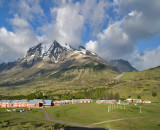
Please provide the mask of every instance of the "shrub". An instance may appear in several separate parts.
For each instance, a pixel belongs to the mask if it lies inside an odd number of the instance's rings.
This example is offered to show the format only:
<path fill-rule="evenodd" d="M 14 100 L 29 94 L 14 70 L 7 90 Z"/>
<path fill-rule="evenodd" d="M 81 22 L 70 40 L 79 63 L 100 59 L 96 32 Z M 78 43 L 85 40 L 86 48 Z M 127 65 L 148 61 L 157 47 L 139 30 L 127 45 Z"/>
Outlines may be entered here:
<path fill-rule="evenodd" d="M 0 123 L 0 127 L 8 127 L 9 125 L 9 121 L 1 121 Z"/>
<path fill-rule="evenodd" d="M 152 96 L 155 97 L 157 96 L 157 93 L 156 92 L 152 92 Z"/>
<path fill-rule="evenodd" d="M 137 99 L 141 99 L 141 96 L 139 95 L 137 95 Z"/>

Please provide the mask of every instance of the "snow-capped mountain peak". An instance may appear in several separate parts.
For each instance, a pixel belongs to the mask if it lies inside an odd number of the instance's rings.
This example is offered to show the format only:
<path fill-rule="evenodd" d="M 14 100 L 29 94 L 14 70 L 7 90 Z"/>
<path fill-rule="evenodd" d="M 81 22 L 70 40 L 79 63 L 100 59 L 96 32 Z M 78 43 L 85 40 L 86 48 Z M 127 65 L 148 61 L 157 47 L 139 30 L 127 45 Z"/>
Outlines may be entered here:
<path fill-rule="evenodd" d="M 30 48 L 27 52 L 26 56 L 25 57 L 22 61 L 25 63 L 30 64 L 34 64 L 40 61 L 47 60 L 52 61 L 50 62 L 56 63 L 60 61 L 75 55 L 79 56 L 83 55 L 83 57 L 88 56 L 86 55 L 91 56 L 96 56 L 96 54 L 87 50 L 82 46 L 78 46 L 80 47 L 77 49 L 73 49 L 70 45 L 66 44 L 65 45 L 61 45 L 56 41 L 55 41 L 51 44 L 47 44 L 39 43 L 39 44 L 35 46 Z"/>

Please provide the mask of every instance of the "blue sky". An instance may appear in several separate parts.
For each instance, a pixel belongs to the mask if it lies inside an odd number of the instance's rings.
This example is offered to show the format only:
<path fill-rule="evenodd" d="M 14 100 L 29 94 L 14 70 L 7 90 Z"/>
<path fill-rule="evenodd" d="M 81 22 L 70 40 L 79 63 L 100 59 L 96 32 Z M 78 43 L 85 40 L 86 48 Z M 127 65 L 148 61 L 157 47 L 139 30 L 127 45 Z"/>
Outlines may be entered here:
<path fill-rule="evenodd" d="M 27 50 L 31 47 L 36 45 L 40 42 L 47 43 L 51 43 L 56 39 L 62 46 L 66 43 L 76 48 L 81 45 L 85 46 L 89 50 L 93 51 L 107 61 L 114 59 L 123 59 L 127 60 L 135 67 L 140 70 L 142 70 L 158 66 L 160 65 L 160 60 L 157 59 L 160 55 L 160 0 L 87 0 L 18 0 L 0 0 L 0 63 L 11 61 L 24 57 Z"/>

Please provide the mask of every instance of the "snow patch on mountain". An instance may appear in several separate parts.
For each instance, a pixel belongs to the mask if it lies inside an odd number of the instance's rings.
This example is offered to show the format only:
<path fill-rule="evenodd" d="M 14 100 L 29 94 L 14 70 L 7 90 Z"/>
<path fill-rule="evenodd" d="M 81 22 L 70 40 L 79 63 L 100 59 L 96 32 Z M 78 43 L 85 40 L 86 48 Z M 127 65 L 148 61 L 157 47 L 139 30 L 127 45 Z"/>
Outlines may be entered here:
<path fill-rule="evenodd" d="M 67 51 L 73 51 L 74 50 L 71 46 L 66 43 L 67 44 L 62 45 L 63 47 L 67 49 Z"/>

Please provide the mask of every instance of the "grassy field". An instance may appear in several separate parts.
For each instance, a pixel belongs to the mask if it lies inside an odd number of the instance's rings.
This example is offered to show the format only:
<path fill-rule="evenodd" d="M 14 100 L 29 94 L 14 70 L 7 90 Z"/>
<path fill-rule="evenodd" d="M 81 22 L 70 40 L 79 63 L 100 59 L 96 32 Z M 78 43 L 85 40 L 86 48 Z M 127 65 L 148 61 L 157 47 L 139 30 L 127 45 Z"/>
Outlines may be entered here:
<path fill-rule="evenodd" d="M 101 104 L 91 103 L 89 104 L 75 104 L 60 106 L 56 106 L 49 108 L 44 108 L 43 110 L 47 111 L 51 117 L 52 119 L 59 120 L 72 123 L 77 123 L 83 126 L 87 126 L 103 128 L 117 129 L 130 130 L 156 130 L 160 129 L 160 105 L 159 103 L 149 104 L 142 104 L 141 107 L 141 112 L 143 113 L 140 113 L 140 106 L 138 105 L 126 105 L 124 110 L 124 105 L 113 105 L 114 109 L 109 112 L 108 111 L 108 104 Z M 51 129 L 57 125 L 56 123 L 41 120 L 23 116 L 18 112 L 7 112 L 5 108 L 1 108 L 0 111 L 0 129 L 11 129 L 15 130 L 20 129 L 20 130 L 27 129 L 31 129 L 29 130 L 36 129 Z M 36 117 L 45 118 L 44 114 L 39 110 L 41 109 L 33 109 L 25 114 L 30 115 Z"/>
<path fill-rule="evenodd" d="M 45 118 L 45 116 L 43 112 L 39 110 L 36 109 L 31 111 L 26 112 L 27 115 L 29 115 L 41 118 Z"/>
<path fill-rule="evenodd" d="M 20 115 L 20 112 L 9 112 L 5 111 L 8 109 L 4 108 L 0 108 L 0 129 L 9 130 L 28 130 L 26 129 L 33 130 L 41 130 L 45 129 L 44 130 L 53 128 L 56 124 L 52 122 L 44 121 L 28 117 L 27 117 Z M 29 115 L 32 115 L 36 117 L 40 117 L 43 118 L 44 116 L 41 112 L 37 110 L 39 112 L 35 112 L 35 110 L 31 111 L 26 113 Z M 22 109 L 24 108 L 20 108 L 18 109 Z M 17 107 L 16 110 L 18 110 Z"/>
<path fill-rule="evenodd" d="M 51 116 L 54 119 L 65 121 L 67 122 L 78 123 L 86 126 L 87 125 L 97 127 L 107 128 L 118 129 L 134 129 L 132 130 L 138 129 L 142 130 L 142 129 L 146 130 L 147 129 L 151 130 L 160 129 L 160 108 L 159 110 L 160 104 L 144 104 L 141 106 L 142 110 L 142 113 L 140 113 L 140 106 L 126 106 L 124 111 L 124 107 L 123 105 L 122 107 L 123 109 L 116 109 L 109 112 L 107 112 L 107 104 L 100 104 L 92 103 L 90 104 L 76 104 L 61 106 L 57 106 L 50 108 L 45 109 Z M 98 124 L 93 124 L 96 123 L 106 121 L 115 120 L 117 119 L 123 119 L 125 120 L 110 122 L 106 122 Z M 128 118 L 129 119 L 124 119 L 124 118 Z M 118 106 L 114 106 L 115 108 Z"/>

